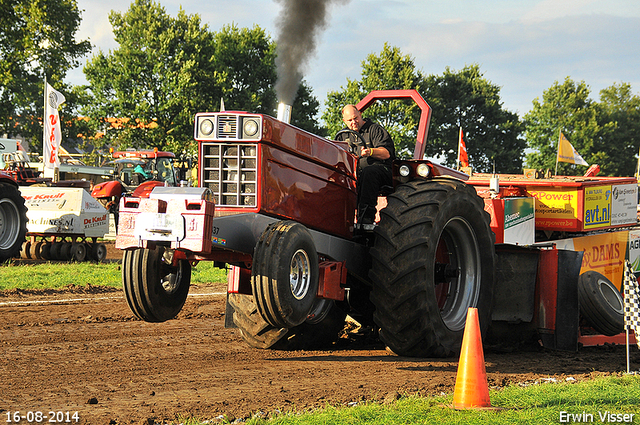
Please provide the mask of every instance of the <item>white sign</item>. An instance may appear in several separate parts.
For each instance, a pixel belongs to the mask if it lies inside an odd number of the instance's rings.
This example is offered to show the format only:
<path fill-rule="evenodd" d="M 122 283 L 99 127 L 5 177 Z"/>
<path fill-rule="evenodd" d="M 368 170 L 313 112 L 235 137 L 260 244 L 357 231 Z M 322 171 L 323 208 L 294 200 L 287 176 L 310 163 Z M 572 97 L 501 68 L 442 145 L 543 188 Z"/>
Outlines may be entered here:
<path fill-rule="evenodd" d="M 611 206 L 611 225 L 636 224 L 637 220 L 638 190 L 637 184 L 626 184 L 622 185 L 612 185 Z"/>

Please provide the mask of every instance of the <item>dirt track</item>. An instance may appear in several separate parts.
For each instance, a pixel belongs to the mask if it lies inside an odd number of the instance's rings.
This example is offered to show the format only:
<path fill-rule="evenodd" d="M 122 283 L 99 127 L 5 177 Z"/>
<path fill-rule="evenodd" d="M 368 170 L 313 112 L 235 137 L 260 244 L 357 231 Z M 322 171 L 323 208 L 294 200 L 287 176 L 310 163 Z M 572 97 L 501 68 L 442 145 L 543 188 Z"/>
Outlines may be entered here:
<path fill-rule="evenodd" d="M 405 394 L 433 395 L 453 392 L 458 359 L 418 359 L 397 357 L 386 352 L 380 344 L 351 333 L 332 349 L 324 351 L 298 352 L 265 351 L 248 348 L 234 330 L 224 329 L 224 286 L 195 287 L 198 296 L 190 296 L 183 311 L 177 319 L 161 324 L 151 324 L 134 319 L 120 291 L 68 291 L 51 294 L 28 294 L 14 291 L 0 295 L 0 420 L 5 421 L 7 412 L 43 411 L 47 417 L 49 411 L 79 412 L 80 422 L 94 424 L 133 424 L 162 423 L 187 417 L 214 419 L 224 415 L 229 419 L 249 417 L 256 412 L 267 414 L 277 411 L 312 409 L 328 404 L 343 406 L 367 400 L 386 402 Z M 556 352 L 541 349 L 508 353 L 486 350 L 485 356 L 489 385 L 495 387 L 553 377 L 562 380 L 571 377 L 580 380 L 603 374 L 616 373 L 626 369 L 624 347 L 591 347 L 581 349 L 578 353 Z M 638 368 L 640 356 L 635 346 L 632 350 L 632 367 Z"/>

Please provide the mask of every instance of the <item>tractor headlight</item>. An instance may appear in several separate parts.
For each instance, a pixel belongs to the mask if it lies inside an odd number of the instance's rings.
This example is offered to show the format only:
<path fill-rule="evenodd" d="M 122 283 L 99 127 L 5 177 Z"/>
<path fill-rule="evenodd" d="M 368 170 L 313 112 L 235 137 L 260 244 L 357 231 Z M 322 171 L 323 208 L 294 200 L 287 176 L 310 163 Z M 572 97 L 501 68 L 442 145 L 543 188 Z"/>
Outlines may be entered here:
<path fill-rule="evenodd" d="M 427 164 L 426 164 L 423 163 L 418 165 L 416 171 L 418 175 L 424 178 L 428 177 L 430 173 L 430 169 Z"/>
<path fill-rule="evenodd" d="M 208 136 L 213 132 L 214 126 L 213 122 L 209 119 L 203 119 L 200 123 L 199 128 L 201 135 L 206 136 Z"/>
<path fill-rule="evenodd" d="M 400 176 L 405 177 L 409 176 L 410 172 L 411 171 L 409 166 L 405 165 L 401 165 L 399 168 L 399 172 Z"/>
<path fill-rule="evenodd" d="M 244 122 L 243 127 L 244 135 L 248 137 L 252 137 L 256 135 L 258 131 L 259 128 L 258 123 L 255 119 L 245 119 Z"/>

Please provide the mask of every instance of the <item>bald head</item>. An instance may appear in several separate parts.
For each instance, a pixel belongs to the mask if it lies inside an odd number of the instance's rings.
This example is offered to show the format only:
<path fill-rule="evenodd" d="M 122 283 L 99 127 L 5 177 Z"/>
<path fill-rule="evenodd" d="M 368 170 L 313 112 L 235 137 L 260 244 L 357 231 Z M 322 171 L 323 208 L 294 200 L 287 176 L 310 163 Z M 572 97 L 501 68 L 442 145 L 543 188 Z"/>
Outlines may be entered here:
<path fill-rule="evenodd" d="M 350 104 L 345 106 L 342 110 L 342 115 L 343 121 L 347 127 L 352 130 L 357 131 L 361 128 L 364 123 L 363 119 L 360 112 L 355 105 Z"/>

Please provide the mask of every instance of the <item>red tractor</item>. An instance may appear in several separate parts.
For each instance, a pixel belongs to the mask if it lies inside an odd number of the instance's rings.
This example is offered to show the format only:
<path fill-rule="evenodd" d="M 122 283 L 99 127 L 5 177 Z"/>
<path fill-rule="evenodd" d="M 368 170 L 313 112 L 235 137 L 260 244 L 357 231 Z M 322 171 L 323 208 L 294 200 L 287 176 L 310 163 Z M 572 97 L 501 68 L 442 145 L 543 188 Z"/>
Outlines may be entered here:
<path fill-rule="evenodd" d="M 242 337 L 251 347 L 297 349 L 326 346 L 338 338 L 347 314 L 365 326 L 377 330 L 379 338 L 396 354 L 425 357 L 449 356 L 460 349 L 468 308 L 477 308 L 483 335 L 498 343 L 532 341 L 554 349 L 577 350 L 580 345 L 604 343 L 622 331 L 620 285 L 626 258 L 640 265 L 640 229 L 637 225 L 637 184 L 636 179 L 556 176 L 545 178 L 487 175 L 474 177 L 423 159 L 431 108 L 415 90 L 372 92 L 356 106 L 362 111 L 375 102 L 395 98 L 412 98 L 422 110 L 413 159 L 393 162 L 393 190 L 379 199 L 379 221 L 372 234 L 354 236 L 356 158 L 344 143 L 319 137 L 266 115 L 241 112 L 199 113 L 195 119 L 195 135 L 199 148 L 199 188 L 155 188 L 148 198 L 122 198 L 116 247 L 123 249 L 123 284 L 128 304 L 135 315 L 146 321 L 161 322 L 177 316 L 189 292 L 191 268 L 200 261 L 213 261 L 229 270 L 225 325 L 238 328 Z"/>
<path fill-rule="evenodd" d="M 102 203 L 109 213 L 113 214 L 117 228 L 118 220 L 118 207 L 122 196 L 147 197 L 155 186 L 177 186 L 177 180 L 173 165 L 175 155 L 170 152 L 163 152 L 155 149 L 138 151 L 132 150 L 114 152 L 111 157 L 115 158 L 112 163 L 114 167 L 114 180 L 98 184 L 92 189 L 91 195 Z"/>
<path fill-rule="evenodd" d="M 244 340 L 253 347 L 298 349 L 326 345 L 336 340 L 348 314 L 363 324 L 379 329 L 379 337 L 394 353 L 416 356 L 447 356 L 459 350 L 468 307 L 477 307 L 483 330 L 490 324 L 495 270 L 494 234 L 482 199 L 464 182 L 468 175 L 423 159 L 431 108 L 415 90 L 372 93 L 357 105 L 361 111 L 380 98 L 412 98 L 423 111 L 413 160 L 398 160 L 393 164 L 394 192 L 386 197 L 386 207 L 380 211 L 381 220 L 369 238 L 354 237 L 356 160 L 346 144 L 316 136 L 267 115 L 239 112 L 201 113 L 195 117 L 195 137 L 199 145 L 199 180 L 201 188 L 156 188 L 147 199 L 123 198 L 120 205 L 120 224 L 116 244 L 123 252 L 123 285 L 130 308 L 140 319 L 158 323 L 176 317 L 186 299 L 190 283 L 191 267 L 199 261 L 214 261 L 222 267 L 230 266 L 226 326 L 238 327 Z"/>
<path fill-rule="evenodd" d="M 23 243 L 25 240 L 27 220 L 25 202 L 19 191 L 17 182 L 10 176 L 0 170 L 0 263 L 19 254 Z"/>

